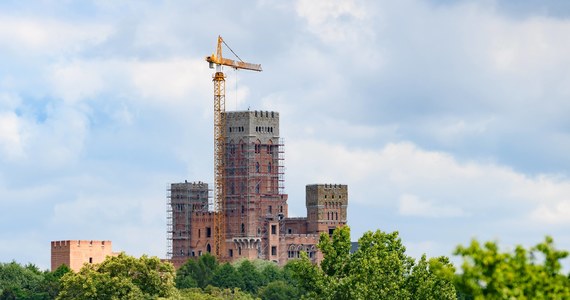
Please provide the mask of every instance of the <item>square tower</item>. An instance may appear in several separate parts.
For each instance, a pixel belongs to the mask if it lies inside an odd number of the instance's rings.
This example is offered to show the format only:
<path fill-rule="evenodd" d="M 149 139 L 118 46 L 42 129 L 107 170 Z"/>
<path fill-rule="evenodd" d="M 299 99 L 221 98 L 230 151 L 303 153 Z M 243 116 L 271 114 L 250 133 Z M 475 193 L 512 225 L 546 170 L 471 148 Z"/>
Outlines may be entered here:
<path fill-rule="evenodd" d="M 348 190 L 347 185 L 337 184 L 315 184 L 306 186 L 307 227 L 307 233 L 321 233 L 325 232 L 331 234 L 334 229 L 347 224 L 347 216 Z"/>
<path fill-rule="evenodd" d="M 75 272 L 79 272 L 82 266 L 87 263 L 94 264 L 103 262 L 107 256 L 111 256 L 115 255 L 112 251 L 112 241 L 80 240 L 63 240 L 61 241 L 51 241 L 51 271 L 55 271 L 59 267 L 64 264 L 66 265 Z"/>
<path fill-rule="evenodd" d="M 168 257 L 173 259 L 194 256 L 192 253 L 198 242 L 198 238 L 202 236 L 202 228 L 206 231 L 212 226 L 208 224 L 204 225 L 199 222 L 200 218 L 195 215 L 198 213 L 208 213 L 208 199 L 209 191 L 207 183 L 199 182 L 186 182 L 180 183 L 172 183 L 168 191 L 168 231 L 169 240 L 167 253 Z M 209 236 L 204 231 L 204 237 Z"/>
<path fill-rule="evenodd" d="M 283 174 L 282 159 L 283 149 L 279 136 L 279 113 L 266 111 L 238 111 L 226 113 L 226 127 L 227 141 L 225 167 L 226 200 L 225 205 L 226 237 L 234 242 L 227 246 L 229 257 L 240 256 L 251 258 L 261 258 L 266 257 L 266 252 L 269 227 L 268 222 L 285 218 L 287 214 L 287 195 L 283 193 Z"/>

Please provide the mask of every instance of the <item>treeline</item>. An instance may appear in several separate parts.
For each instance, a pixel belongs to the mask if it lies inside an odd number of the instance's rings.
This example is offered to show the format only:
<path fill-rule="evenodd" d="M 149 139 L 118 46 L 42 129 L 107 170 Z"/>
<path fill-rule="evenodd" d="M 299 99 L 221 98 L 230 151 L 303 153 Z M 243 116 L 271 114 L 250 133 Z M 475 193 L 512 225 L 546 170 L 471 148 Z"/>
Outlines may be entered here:
<path fill-rule="evenodd" d="M 231 264 L 218 262 L 215 257 L 207 254 L 189 261 L 176 271 L 171 264 L 162 262 L 158 258 L 144 256 L 136 258 L 124 254 L 106 259 L 103 263 L 96 265 L 86 265 L 76 274 L 64 265 L 54 272 L 42 271 L 32 265 L 23 266 L 15 262 L 0 264 L 0 299 L 242 299 L 465 299 L 570 299 L 570 276 L 563 273 L 561 260 L 568 256 L 568 252 L 556 249 L 552 238 L 546 237 L 544 241 L 528 249 L 518 245 L 513 251 L 502 252 L 496 242 L 480 243 L 474 239 L 468 246 L 458 246 L 453 254 L 464 258 L 459 270 L 445 257 L 428 258 L 424 255 L 418 260 L 408 256 L 398 233 L 367 232 L 359 240 L 359 249 L 351 254 L 350 232 L 348 226 L 335 230 L 332 236 L 322 235 L 318 246 L 325 258 L 320 265 L 313 265 L 306 255 L 281 267 L 267 261 L 254 261 L 242 260 Z"/>

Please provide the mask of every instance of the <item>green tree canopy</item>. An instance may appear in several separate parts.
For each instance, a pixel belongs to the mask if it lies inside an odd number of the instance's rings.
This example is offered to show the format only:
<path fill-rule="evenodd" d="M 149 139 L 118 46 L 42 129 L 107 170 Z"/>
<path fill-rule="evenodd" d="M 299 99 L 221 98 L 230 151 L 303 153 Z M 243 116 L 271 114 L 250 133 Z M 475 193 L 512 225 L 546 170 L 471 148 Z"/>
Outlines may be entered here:
<path fill-rule="evenodd" d="M 268 264 L 262 269 L 261 273 L 263 281 L 262 285 L 266 285 L 272 282 L 276 281 L 280 281 L 284 280 L 284 276 L 282 268 L 281 268 L 276 265 L 272 263 L 273 264 Z"/>
<path fill-rule="evenodd" d="M 240 275 L 237 271 L 232 265 L 228 263 L 224 263 L 216 269 L 213 275 L 212 281 L 212 285 L 222 288 L 238 288 L 243 289 L 244 285 L 243 280 Z"/>
<path fill-rule="evenodd" d="M 35 265 L 30 264 L 23 266 L 15 262 L 8 263 L 0 263 L 0 299 L 49 299 L 49 295 L 44 288 L 44 273 L 39 270 Z"/>
<path fill-rule="evenodd" d="M 176 290 L 174 286 L 174 267 L 169 263 L 161 262 L 158 258 L 143 256 L 137 259 L 122 253 L 115 257 L 107 257 L 104 262 L 98 265 L 90 265 L 86 264 L 78 273 L 69 273 L 63 276 L 61 280 L 62 284 L 58 299 L 135 299 L 161 297 L 169 297 L 176 294 Z"/>
<path fill-rule="evenodd" d="M 176 286 L 179 288 L 186 288 L 197 287 L 204 288 L 210 284 L 212 280 L 212 277 L 219 264 L 216 258 L 208 252 L 197 259 L 198 260 L 190 259 L 180 267 L 176 273 Z"/>
<path fill-rule="evenodd" d="M 252 294 L 256 294 L 258 289 L 263 283 L 263 279 L 261 274 L 249 260 L 243 260 L 239 266 L 237 271 L 243 283 L 243 290 L 248 292 Z"/>
<path fill-rule="evenodd" d="M 259 296 L 263 300 L 285 300 L 298 299 L 298 290 L 284 281 L 279 280 L 277 281 L 273 281 L 259 290 Z"/>
<path fill-rule="evenodd" d="M 556 249 L 552 238 L 547 236 L 543 242 L 536 245 L 528 250 L 519 245 L 511 252 L 501 252 L 497 243 L 489 241 L 482 245 L 476 240 L 472 240 L 470 245 L 466 247 L 461 245 L 456 248 L 455 254 L 463 257 L 462 272 L 456 276 L 456 285 L 460 299 L 570 299 L 570 282 L 568 276 L 562 273 L 562 266 L 560 260 L 568 257 L 568 252 Z"/>
<path fill-rule="evenodd" d="M 320 266 L 311 264 L 306 256 L 292 264 L 297 283 L 305 293 L 305 298 L 325 299 L 455 299 L 455 291 L 452 280 L 455 270 L 447 258 L 443 257 L 427 260 L 424 256 L 416 266 L 414 259 L 405 254 L 405 249 L 397 232 L 391 233 L 385 233 L 379 230 L 375 232 L 367 232 L 359 240 L 359 248 L 354 254 L 350 254 L 350 230 L 347 226 L 336 229 L 333 233 L 332 238 L 325 234 L 321 235 L 318 247 L 322 251 L 324 258 Z"/>

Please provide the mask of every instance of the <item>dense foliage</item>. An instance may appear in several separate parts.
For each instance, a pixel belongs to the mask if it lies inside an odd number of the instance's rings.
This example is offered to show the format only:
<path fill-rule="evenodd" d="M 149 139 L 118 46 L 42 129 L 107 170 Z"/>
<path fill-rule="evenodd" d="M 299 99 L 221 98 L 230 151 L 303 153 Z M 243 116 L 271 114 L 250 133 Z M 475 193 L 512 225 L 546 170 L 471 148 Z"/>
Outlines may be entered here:
<path fill-rule="evenodd" d="M 342 227 L 334 231 L 332 238 L 322 234 L 318 247 L 323 253 L 324 259 L 320 266 L 311 264 L 306 255 L 300 260 L 293 263 L 294 274 L 307 299 L 456 299 L 453 281 L 454 268 L 446 257 L 442 257 L 426 260 L 425 255 L 416 265 L 415 260 L 405 254 L 405 249 L 397 232 L 389 234 L 379 231 L 366 233 L 360 238 L 358 250 L 354 253 L 350 254 L 350 233 L 348 227 Z"/>
<path fill-rule="evenodd" d="M 15 262 L 10 263 L 0 263 L 0 299 L 33 299 L 37 300 L 50 299 L 54 299 L 59 292 L 60 286 L 60 278 L 71 270 L 64 265 L 53 272 L 41 271 L 35 266 L 30 264 L 23 266 Z"/>
<path fill-rule="evenodd" d="M 103 263 L 93 265 L 87 264 L 77 273 L 69 273 L 61 278 L 62 287 L 57 299 L 65 300 L 70 299 L 138 299 L 162 297 L 170 297 L 176 295 L 176 290 L 174 284 L 174 277 L 175 271 L 172 264 L 161 262 L 158 258 L 143 256 L 137 259 L 122 253 L 114 257 L 108 257 Z"/>
<path fill-rule="evenodd" d="M 462 273 L 456 277 L 456 285 L 460 299 L 570 299 L 570 282 L 568 274 L 562 274 L 562 266 L 560 260 L 567 257 L 569 253 L 555 249 L 552 237 L 546 237 L 544 241 L 528 250 L 521 246 L 517 246 L 513 252 L 501 252 L 496 242 L 487 242 L 483 245 L 474 239 L 468 247 L 460 246 L 456 248 L 455 255 L 463 256 Z"/>
<path fill-rule="evenodd" d="M 518 245 L 512 252 L 502 252 L 496 242 L 480 243 L 474 239 L 469 246 L 458 246 L 454 253 L 464 259 L 458 273 L 447 257 L 428 258 L 424 255 L 417 261 L 407 255 L 398 233 L 367 232 L 360 238 L 358 251 L 350 253 L 350 232 L 348 226 L 335 230 L 332 236 L 322 235 L 318 245 L 324 258 L 320 265 L 313 265 L 304 253 L 301 259 L 295 260 L 282 267 L 268 261 L 256 260 L 241 260 L 234 263 L 219 263 L 210 253 L 189 261 L 176 272 L 170 263 L 161 262 L 158 258 L 144 256 L 136 258 L 123 254 L 107 258 L 102 264 L 86 265 L 77 273 L 71 272 L 67 266 L 62 266 L 53 272 L 41 271 L 34 265 L 21 265 L 15 262 L 0 263 L 0 300 L 9 299 L 164 299 L 177 300 L 190 299 L 207 300 L 230 299 L 244 300 L 257 299 L 269 300 L 292 299 L 459 299 L 463 300 L 496 299 L 570 299 L 570 276 L 563 273 L 561 260 L 568 256 L 569 252 L 556 249 L 552 238 L 546 237 L 544 241 L 528 249 Z"/>

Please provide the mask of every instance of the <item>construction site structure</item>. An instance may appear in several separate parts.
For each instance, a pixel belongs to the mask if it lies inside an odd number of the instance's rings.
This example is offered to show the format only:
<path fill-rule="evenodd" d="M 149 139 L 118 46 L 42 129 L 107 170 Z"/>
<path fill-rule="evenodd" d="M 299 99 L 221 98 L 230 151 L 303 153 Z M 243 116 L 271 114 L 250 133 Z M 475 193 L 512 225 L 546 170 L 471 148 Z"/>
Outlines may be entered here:
<path fill-rule="evenodd" d="M 223 254 L 217 257 L 224 261 L 232 261 L 243 258 L 252 259 L 264 259 L 284 264 L 290 259 L 298 258 L 301 252 L 306 252 L 310 259 L 317 263 L 322 258 L 316 247 L 321 233 L 331 233 L 336 228 L 347 224 L 348 189 L 346 185 L 338 184 L 319 184 L 307 185 L 306 190 L 307 217 L 288 218 L 288 196 L 284 192 L 284 145 L 279 134 L 279 113 L 272 111 L 248 111 L 224 112 L 226 137 L 224 151 L 224 172 L 223 183 L 224 189 L 223 214 L 224 226 Z M 168 257 L 176 266 L 180 266 L 190 258 L 197 257 L 207 252 L 214 254 L 215 239 L 214 231 L 217 212 L 208 209 L 209 189 L 207 184 L 199 182 L 170 183 L 167 196 L 168 228 Z"/>
<path fill-rule="evenodd" d="M 225 42 L 220 35 L 218 36 L 217 43 L 216 52 L 205 58 L 211 69 L 215 68 L 217 72 L 213 75 L 214 91 L 214 243 L 215 255 L 220 259 L 224 259 L 225 250 L 224 246 L 225 234 L 227 230 L 224 226 L 226 226 L 225 215 L 223 212 L 225 210 L 224 205 L 226 189 L 224 180 L 226 168 L 224 164 L 225 160 L 226 127 L 225 102 L 225 76 L 222 70 L 222 66 L 227 66 L 236 69 L 243 69 L 255 71 L 262 71 L 261 65 L 244 62 L 237 55 Z M 222 45 L 225 45 L 240 61 L 235 61 L 230 59 L 224 58 L 222 52 Z"/>

